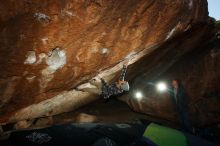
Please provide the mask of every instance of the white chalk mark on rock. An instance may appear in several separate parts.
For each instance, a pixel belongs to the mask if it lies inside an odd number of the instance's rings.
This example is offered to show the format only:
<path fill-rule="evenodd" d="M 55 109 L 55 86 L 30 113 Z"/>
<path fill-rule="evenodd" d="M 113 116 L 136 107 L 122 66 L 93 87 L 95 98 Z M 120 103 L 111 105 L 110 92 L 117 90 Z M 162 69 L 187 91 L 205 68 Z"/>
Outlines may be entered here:
<path fill-rule="evenodd" d="M 48 66 L 48 67 L 42 70 L 41 75 L 42 73 L 42 78 L 39 80 L 41 89 L 41 91 L 45 88 L 47 87 L 48 82 L 50 82 L 53 78 L 54 77 L 53 73 L 57 72 L 55 71 L 63 67 L 66 63 L 66 56 L 65 51 L 60 49 L 61 48 L 56 48 L 54 49 L 50 52 L 49 52 L 47 57 L 44 59 L 46 59 L 46 63 Z M 41 57 L 44 58 L 44 56 Z"/>
<path fill-rule="evenodd" d="M 128 59 L 135 55 L 137 53 L 134 51 L 130 52 L 125 58 L 126 59 Z"/>
<path fill-rule="evenodd" d="M 165 40 L 167 40 L 171 38 L 174 34 L 176 30 L 176 27 L 174 27 L 168 34 Z"/>
<path fill-rule="evenodd" d="M 36 53 L 33 51 L 28 51 L 26 56 L 26 60 L 25 60 L 24 64 L 34 64 L 36 61 Z"/>
<path fill-rule="evenodd" d="M 26 76 L 26 80 L 27 79 L 29 83 L 33 82 L 36 77 L 35 75 L 31 74 L 30 74 Z"/>
<path fill-rule="evenodd" d="M 110 52 L 108 48 L 101 48 L 100 51 L 101 54 L 108 54 Z"/>
<path fill-rule="evenodd" d="M 47 55 L 44 53 L 40 53 L 38 56 L 39 60 L 38 58 L 38 61 L 35 63 L 38 64 L 42 63 L 43 59 L 46 59 Z"/>
<path fill-rule="evenodd" d="M 62 16 L 66 16 L 73 17 L 77 15 L 73 12 L 66 10 L 61 10 L 61 14 Z"/>
<path fill-rule="evenodd" d="M 48 38 L 46 37 L 41 39 L 44 45 L 46 45 L 48 42 Z"/>
<path fill-rule="evenodd" d="M 66 63 L 66 55 L 64 51 L 62 50 L 59 49 L 61 48 L 56 48 L 50 52 L 48 57 L 46 61 L 47 65 L 48 65 L 48 69 L 50 69 L 52 71 L 56 71 L 58 69 L 63 67 Z"/>
<path fill-rule="evenodd" d="M 40 12 L 38 12 L 34 14 L 34 16 L 39 22 L 44 23 L 48 23 L 49 22 L 51 18 L 45 14 Z"/>

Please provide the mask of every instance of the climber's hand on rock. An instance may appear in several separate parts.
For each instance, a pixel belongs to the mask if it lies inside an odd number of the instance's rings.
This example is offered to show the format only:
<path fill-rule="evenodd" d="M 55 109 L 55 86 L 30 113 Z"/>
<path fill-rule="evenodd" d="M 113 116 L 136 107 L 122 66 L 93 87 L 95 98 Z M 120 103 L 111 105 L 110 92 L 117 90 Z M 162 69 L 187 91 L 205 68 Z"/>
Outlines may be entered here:
<path fill-rule="evenodd" d="M 123 66 L 126 67 L 129 65 L 129 61 L 126 61 Z"/>

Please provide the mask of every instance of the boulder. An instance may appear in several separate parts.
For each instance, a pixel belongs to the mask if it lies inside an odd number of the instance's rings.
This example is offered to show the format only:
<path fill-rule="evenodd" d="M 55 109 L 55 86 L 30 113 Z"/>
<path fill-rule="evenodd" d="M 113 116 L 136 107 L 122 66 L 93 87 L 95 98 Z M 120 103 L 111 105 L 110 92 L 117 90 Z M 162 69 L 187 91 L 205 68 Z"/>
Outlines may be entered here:
<path fill-rule="evenodd" d="M 73 111 L 94 101 L 101 97 L 87 92 L 79 91 L 78 87 L 91 86 L 89 80 L 98 76 L 110 81 L 115 79 L 122 68 L 123 63 L 127 62 L 131 65 L 127 78 L 134 86 L 133 90 L 137 88 L 136 84 L 141 78 L 135 78 L 143 75 L 148 76 L 152 80 L 168 70 L 172 65 L 184 55 L 208 40 L 213 32 L 213 26 L 209 20 L 206 0 L 147 0 L 128 0 L 124 1 L 114 0 L 67 0 L 63 1 L 57 0 L 49 0 L 45 1 L 37 0 L 18 0 L 20 1 L 11 0 L 1 2 L 0 9 L 0 99 L 0 125 L 31 119 L 50 116 L 70 111 Z M 134 110 L 143 112 L 149 114 L 149 111 L 133 104 L 137 102 L 131 102 L 132 99 L 123 98 L 122 100 L 128 103 Z M 163 105 L 153 102 L 148 102 L 152 105 L 164 107 Z"/>

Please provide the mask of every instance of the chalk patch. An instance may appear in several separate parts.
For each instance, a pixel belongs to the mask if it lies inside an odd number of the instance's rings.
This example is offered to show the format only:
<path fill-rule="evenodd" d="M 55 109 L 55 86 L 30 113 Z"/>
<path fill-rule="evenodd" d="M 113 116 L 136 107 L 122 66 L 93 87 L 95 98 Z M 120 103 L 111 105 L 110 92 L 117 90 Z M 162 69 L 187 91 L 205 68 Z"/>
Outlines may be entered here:
<path fill-rule="evenodd" d="M 106 31 L 105 33 L 104 31 L 101 35 L 103 36 L 107 35 Z"/>
<path fill-rule="evenodd" d="M 32 64 L 36 62 L 36 53 L 33 51 L 28 51 L 26 56 L 26 60 L 25 60 L 24 64 Z"/>
<path fill-rule="evenodd" d="M 101 48 L 100 51 L 101 54 L 108 54 L 110 52 L 108 48 Z"/>
<path fill-rule="evenodd" d="M 61 48 L 56 48 L 49 53 L 49 57 L 47 58 L 46 62 L 48 66 L 48 69 L 56 71 L 58 69 L 63 67 L 66 63 L 66 55 L 64 51 L 62 50 L 59 49 Z"/>
<path fill-rule="evenodd" d="M 44 45 L 46 45 L 48 42 L 48 38 L 46 37 L 41 39 Z"/>
<path fill-rule="evenodd" d="M 61 10 L 61 14 L 64 16 L 66 16 L 73 17 L 77 15 L 73 12 L 66 10 Z"/>
<path fill-rule="evenodd" d="M 42 74 L 41 80 L 40 78 L 39 81 L 40 85 L 39 83 L 40 86 L 40 92 L 43 92 L 45 88 L 46 88 L 48 83 L 54 78 L 53 71 L 48 69 L 47 67 L 46 69 L 42 70 L 41 74 Z"/>
<path fill-rule="evenodd" d="M 95 88 L 97 87 L 89 83 L 84 83 L 86 84 L 79 85 L 77 88 L 77 90 L 81 90 L 87 88 Z"/>
<path fill-rule="evenodd" d="M 167 40 L 172 37 L 176 30 L 176 27 L 174 27 L 168 34 L 165 40 Z"/>
<path fill-rule="evenodd" d="M 43 89 L 47 87 L 47 85 L 54 77 L 53 73 L 57 72 L 55 71 L 63 67 L 66 63 L 66 56 L 65 51 L 64 51 L 59 48 L 56 48 L 54 49 L 48 53 L 48 56 L 44 57 L 43 53 L 41 57 L 46 59 L 46 63 L 48 66 L 47 68 L 43 69 L 41 73 L 42 75 L 41 79 L 39 80 L 40 84 L 40 88 L 42 92 L 43 90 Z"/>
<path fill-rule="evenodd" d="M 129 53 L 125 58 L 126 59 L 128 59 L 134 56 L 136 53 L 137 52 L 133 51 Z"/>
<path fill-rule="evenodd" d="M 74 12 L 66 10 L 61 10 L 61 16 L 64 16 L 62 17 L 66 16 L 70 18 L 74 17 L 78 19 L 79 20 L 84 23 L 84 21 L 81 17 L 77 15 L 77 12 Z"/>
<path fill-rule="evenodd" d="M 45 14 L 40 12 L 38 12 L 34 14 L 34 16 L 39 22 L 44 23 L 48 23 L 49 22 L 51 18 Z"/>
<path fill-rule="evenodd" d="M 26 78 L 27 79 L 29 83 L 33 82 L 36 77 L 35 75 L 31 74 L 29 75 L 27 75 Z"/>
<path fill-rule="evenodd" d="M 76 57 L 77 61 L 80 62 L 80 55 L 82 54 L 78 53 L 77 52 Z"/>
<path fill-rule="evenodd" d="M 37 60 L 36 64 L 40 64 L 43 60 L 43 59 L 47 58 L 47 55 L 44 53 L 40 53 L 38 56 L 38 62 Z"/>

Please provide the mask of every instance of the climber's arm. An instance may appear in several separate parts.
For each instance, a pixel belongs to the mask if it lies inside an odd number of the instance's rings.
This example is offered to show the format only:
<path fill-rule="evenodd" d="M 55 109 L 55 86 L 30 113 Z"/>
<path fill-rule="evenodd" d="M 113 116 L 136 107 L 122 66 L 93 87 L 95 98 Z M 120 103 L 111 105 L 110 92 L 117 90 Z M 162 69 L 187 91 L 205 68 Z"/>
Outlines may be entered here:
<path fill-rule="evenodd" d="M 121 74 L 119 78 L 119 81 L 124 81 L 125 76 L 127 71 L 127 64 L 124 64 L 123 67 Z"/>

